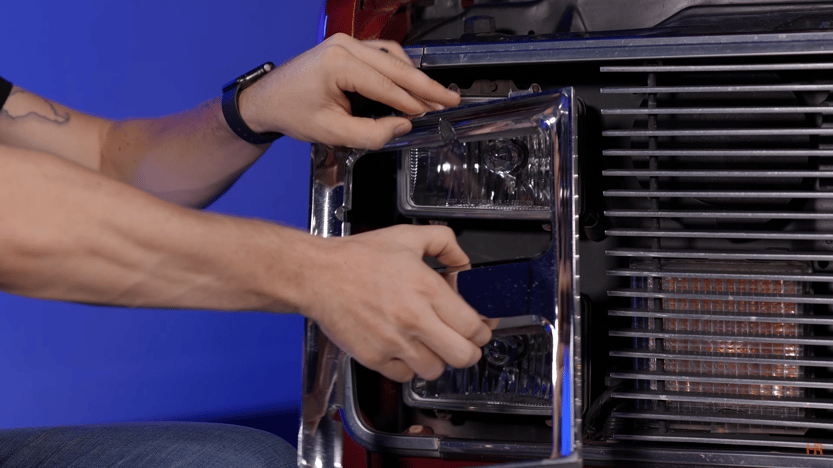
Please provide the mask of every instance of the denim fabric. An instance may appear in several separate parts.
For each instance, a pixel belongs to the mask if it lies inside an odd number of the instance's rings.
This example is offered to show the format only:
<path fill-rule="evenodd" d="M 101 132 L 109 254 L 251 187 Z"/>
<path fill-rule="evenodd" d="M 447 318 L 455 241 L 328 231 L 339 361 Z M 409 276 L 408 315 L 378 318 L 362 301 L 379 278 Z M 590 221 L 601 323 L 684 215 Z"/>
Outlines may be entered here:
<path fill-rule="evenodd" d="M 156 468 L 175 467 L 180 468 L 297 467 L 296 450 L 284 440 L 270 433 L 245 427 L 222 424 L 182 422 L 145 422 L 137 423 L 9 429 L 0 429 L 0 468 L 32 468 L 39 467 L 60 468 L 139 467 Z"/>

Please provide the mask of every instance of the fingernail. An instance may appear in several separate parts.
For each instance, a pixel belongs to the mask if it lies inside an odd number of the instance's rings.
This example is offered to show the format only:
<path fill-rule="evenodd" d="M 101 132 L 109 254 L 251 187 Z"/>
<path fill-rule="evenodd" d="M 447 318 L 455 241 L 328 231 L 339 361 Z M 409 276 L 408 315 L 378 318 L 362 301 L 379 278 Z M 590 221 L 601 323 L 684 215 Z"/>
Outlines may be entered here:
<path fill-rule="evenodd" d="M 404 123 L 395 128 L 394 132 L 394 136 L 397 137 L 404 135 L 410 131 L 411 127 L 410 123 Z"/>

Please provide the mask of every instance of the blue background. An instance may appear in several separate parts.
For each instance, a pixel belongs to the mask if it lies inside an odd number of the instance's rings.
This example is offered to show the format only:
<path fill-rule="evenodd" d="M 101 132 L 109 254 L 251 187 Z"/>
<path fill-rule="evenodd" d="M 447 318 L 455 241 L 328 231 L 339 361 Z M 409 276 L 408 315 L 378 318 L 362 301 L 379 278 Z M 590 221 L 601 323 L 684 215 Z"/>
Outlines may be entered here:
<path fill-rule="evenodd" d="M 57 303 L 0 295 L 0 428 L 142 420 L 210 420 L 239 423 L 271 430 L 295 443 L 300 402 L 302 320 L 299 316 L 252 313 L 127 309 Z M 31 1 L 4 2 L 0 11 L 0 75 L 26 89 L 83 112 L 113 118 L 157 116 L 185 110 L 219 94 L 222 84 L 269 59 L 278 64 L 315 45 L 321 2 L 298 0 L 193 0 Z M 209 208 L 214 211 L 273 220 L 306 229 L 310 145 L 283 138 L 222 197 Z"/>

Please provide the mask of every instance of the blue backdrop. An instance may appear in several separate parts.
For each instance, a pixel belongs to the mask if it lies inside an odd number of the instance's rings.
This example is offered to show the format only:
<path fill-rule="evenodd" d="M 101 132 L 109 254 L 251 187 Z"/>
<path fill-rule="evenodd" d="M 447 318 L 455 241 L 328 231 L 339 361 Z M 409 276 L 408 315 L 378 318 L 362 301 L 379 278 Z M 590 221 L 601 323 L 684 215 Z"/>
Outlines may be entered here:
<path fill-rule="evenodd" d="M 0 427 L 15 427 L 141 420 L 213 420 L 235 422 L 273 430 L 295 443 L 300 395 L 302 324 L 301 317 L 256 313 L 123 309 L 57 303 L 0 295 Z M 269 59 L 278 64 L 315 45 L 321 3 L 317 1 L 263 0 L 117 0 L 32 1 L 4 2 L 0 11 L 0 75 L 26 89 L 84 112 L 114 118 L 157 116 L 184 110 L 219 94 L 222 84 Z M 222 197 L 209 209 L 225 213 L 268 219 L 302 228 L 306 228 L 310 145 L 283 138 Z"/>

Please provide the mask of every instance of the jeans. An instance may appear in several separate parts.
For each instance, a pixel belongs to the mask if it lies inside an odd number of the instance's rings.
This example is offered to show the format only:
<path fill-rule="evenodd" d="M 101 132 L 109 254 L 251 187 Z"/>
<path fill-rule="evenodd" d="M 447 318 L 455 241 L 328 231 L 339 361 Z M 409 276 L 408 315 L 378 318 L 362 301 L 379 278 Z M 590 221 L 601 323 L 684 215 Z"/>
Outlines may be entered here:
<path fill-rule="evenodd" d="M 223 424 L 191 422 L 141 422 L 133 423 L 10 429 L 0 429 L 0 468 L 28 468 L 43 467 L 56 468 L 143 467 L 154 468 L 177 467 L 211 468 L 252 467 L 297 467 L 297 451 L 286 441 L 270 433 L 245 427 Z"/>

